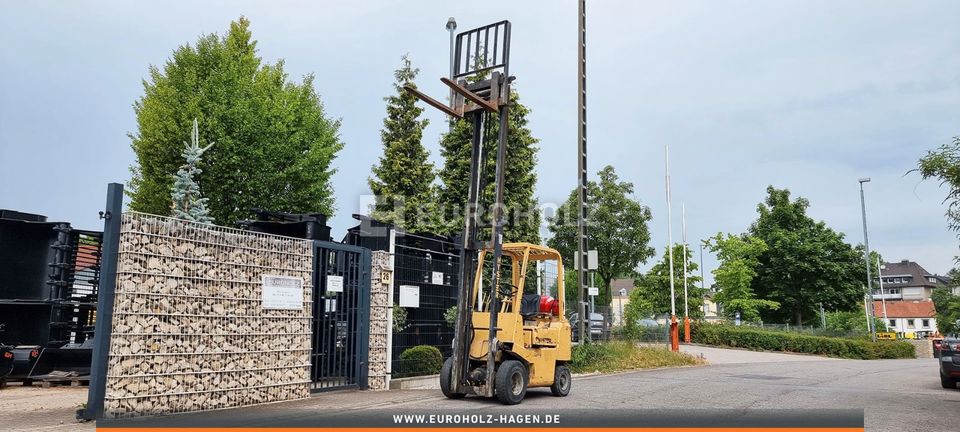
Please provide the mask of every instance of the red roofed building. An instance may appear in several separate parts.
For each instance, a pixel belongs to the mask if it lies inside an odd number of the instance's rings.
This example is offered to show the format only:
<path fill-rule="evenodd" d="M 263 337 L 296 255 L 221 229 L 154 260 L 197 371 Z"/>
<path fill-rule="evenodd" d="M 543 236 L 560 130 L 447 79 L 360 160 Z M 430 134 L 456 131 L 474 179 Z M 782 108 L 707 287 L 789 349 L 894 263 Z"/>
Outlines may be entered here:
<path fill-rule="evenodd" d="M 902 336 L 909 337 L 911 333 L 917 338 L 924 338 L 937 332 L 934 303 L 929 300 L 920 300 L 916 301 L 887 301 L 885 306 L 887 322 L 889 331 L 896 332 Z M 884 314 L 884 306 L 881 301 L 874 301 L 874 310 L 877 317 L 883 320 Z"/>

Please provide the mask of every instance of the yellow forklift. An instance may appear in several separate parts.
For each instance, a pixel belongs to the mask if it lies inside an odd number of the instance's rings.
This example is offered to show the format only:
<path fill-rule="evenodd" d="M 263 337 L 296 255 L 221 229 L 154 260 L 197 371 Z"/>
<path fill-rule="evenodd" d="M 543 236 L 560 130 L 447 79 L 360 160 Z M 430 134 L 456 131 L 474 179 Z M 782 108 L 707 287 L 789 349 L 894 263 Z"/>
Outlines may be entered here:
<path fill-rule="evenodd" d="M 556 267 L 556 294 L 558 299 L 564 299 L 563 270 L 560 254 L 554 249 L 528 243 L 508 243 L 503 245 L 499 278 L 492 277 L 498 266 L 487 260 L 493 257 L 493 250 L 484 250 L 479 254 L 476 275 L 469 301 L 470 309 L 463 315 L 470 317 L 467 335 L 468 346 L 466 386 L 454 391 L 453 365 L 456 354 L 445 361 L 440 373 L 441 390 L 448 398 L 460 398 L 468 393 L 496 397 L 505 404 L 516 404 L 522 401 L 528 388 L 548 386 L 556 397 L 569 395 L 572 382 L 568 364 L 571 354 L 571 326 L 565 318 L 563 301 L 531 291 L 529 275 L 538 262 L 548 262 Z M 496 322 L 496 331 L 490 331 L 489 322 Z M 495 279 L 499 281 L 497 287 L 486 281 Z M 483 292 L 492 293 L 484 297 Z"/>
<path fill-rule="evenodd" d="M 571 357 L 571 327 L 564 315 L 564 291 L 562 258 L 556 250 L 528 243 L 503 243 L 503 203 L 510 85 L 514 78 L 509 73 L 511 23 L 502 21 L 457 34 L 451 76 L 440 80 L 452 90 L 449 105 L 437 101 L 409 85 L 405 90 L 457 120 L 464 119 L 471 122 L 472 130 L 470 177 L 461 245 L 457 316 L 452 354 L 444 363 L 440 375 L 441 390 L 446 397 L 456 399 L 471 394 L 497 398 L 504 404 L 519 404 L 530 387 L 550 387 L 555 396 L 569 395 L 572 382 L 568 363 Z M 499 122 L 494 179 L 494 203 L 488 203 L 492 216 L 489 242 L 478 242 L 481 198 L 484 187 L 484 126 L 491 122 L 495 114 Z M 555 271 L 555 298 L 534 291 L 530 280 L 536 279 L 536 262 L 545 263 Z"/>

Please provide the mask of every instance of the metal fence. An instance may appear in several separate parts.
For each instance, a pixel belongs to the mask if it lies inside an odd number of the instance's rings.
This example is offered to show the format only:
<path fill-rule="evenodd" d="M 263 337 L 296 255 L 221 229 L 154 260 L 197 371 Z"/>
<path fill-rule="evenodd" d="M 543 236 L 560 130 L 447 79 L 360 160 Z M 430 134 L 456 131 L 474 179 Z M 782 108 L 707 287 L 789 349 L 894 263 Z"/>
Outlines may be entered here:
<path fill-rule="evenodd" d="M 404 352 L 416 346 L 425 345 L 437 348 L 444 359 L 451 354 L 454 332 L 453 325 L 449 319 L 457 303 L 459 280 L 459 255 L 454 250 L 454 243 L 445 240 L 426 238 L 404 238 L 404 244 L 396 243 L 394 255 L 394 314 L 398 313 L 397 308 L 402 308 L 407 318 L 402 329 L 394 329 L 392 357 L 392 374 L 394 378 L 435 373 L 433 365 L 424 363 L 420 358 L 404 360 Z M 401 307 L 402 290 L 415 286 L 419 292 L 419 304 L 415 307 Z"/>
<path fill-rule="evenodd" d="M 459 264 L 459 249 L 452 238 L 434 235 L 408 233 L 393 226 L 362 215 L 354 215 L 361 223 L 348 231 L 343 243 L 360 246 L 376 251 L 388 251 L 393 264 L 392 299 L 393 330 L 390 336 L 392 348 L 390 354 L 391 374 L 392 378 L 438 373 L 439 363 L 420 360 L 402 360 L 404 352 L 414 347 L 424 345 L 436 348 L 444 358 L 450 355 L 454 332 L 452 324 L 447 320 L 448 314 L 457 303 Z M 401 302 L 409 292 L 415 292 L 419 295 L 417 303 L 414 307 Z M 407 353 L 407 358 L 414 354 Z"/>

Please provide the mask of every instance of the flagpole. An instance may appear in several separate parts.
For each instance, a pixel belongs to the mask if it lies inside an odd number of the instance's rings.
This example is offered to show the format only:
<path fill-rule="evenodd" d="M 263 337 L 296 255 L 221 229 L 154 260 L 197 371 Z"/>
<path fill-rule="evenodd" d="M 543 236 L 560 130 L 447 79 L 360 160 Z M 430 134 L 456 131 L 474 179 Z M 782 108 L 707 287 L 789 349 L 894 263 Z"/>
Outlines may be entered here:
<path fill-rule="evenodd" d="M 685 203 L 682 203 L 682 230 L 683 252 L 683 264 L 684 302 L 684 343 L 691 343 L 690 332 L 690 326 L 688 300 L 688 276 L 687 237 L 687 231 L 685 207 Z"/>
<path fill-rule="evenodd" d="M 669 167 L 669 147 L 665 144 L 665 183 L 667 204 L 668 234 L 668 250 L 670 290 L 671 310 L 670 327 L 671 351 L 679 351 L 679 337 L 676 313 L 674 278 L 674 274 L 672 230 L 672 200 Z"/>

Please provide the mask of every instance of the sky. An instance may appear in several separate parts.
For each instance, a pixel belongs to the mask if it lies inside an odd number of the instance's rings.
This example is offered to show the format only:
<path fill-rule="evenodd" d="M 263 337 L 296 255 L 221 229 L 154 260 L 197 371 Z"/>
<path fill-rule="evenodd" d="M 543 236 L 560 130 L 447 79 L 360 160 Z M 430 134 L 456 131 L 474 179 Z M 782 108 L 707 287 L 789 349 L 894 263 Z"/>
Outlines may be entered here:
<path fill-rule="evenodd" d="M 681 241 L 680 203 L 686 206 L 689 243 L 723 232 L 742 233 L 754 219 L 768 184 L 810 200 L 809 215 L 839 231 L 853 244 L 864 241 L 857 178 L 871 177 L 865 188 L 870 246 L 891 261 L 910 259 L 941 275 L 951 268 L 959 246 L 944 217 L 946 189 L 911 172 L 924 154 L 960 134 L 960 33 L 956 26 L 960 1 L 648 1 L 592 0 L 587 7 L 588 143 L 591 175 L 607 164 L 635 186 L 635 198 L 652 209 L 652 243 L 661 253 L 667 242 L 667 208 L 664 190 L 664 146 L 670 146 L 675 241 Z M 342 120 L 341 138 L 345 146 L 336 159 L 333 181 L 338 209 L 330 222 L 336 239 L 350 226 L 368 189 L 366 180 L 381 151 L 379 134 L 385 112 L 383 98 L 392 92 L 392 73 L 406 53 L 421 70 L 418 86 L 438 98 L 447 93 L 439 78 L 448 72 L 448 17 L 456 17 L 460 31 L 508 18 L 513 23 L 512 72 L 517 78 L 515 87 L 531 110 L 529 127 L 540 141 L 537 195 L 544 204 L 562 203 L 576 183 L 576 0 L 456 2 L 451 1 L 192 1 L 0 2 L 0 208 L 44 214 L 85 229 L 103 229 L 98 219 L 108 182 L 127 182 L 134 158 L 128 134 L 137 132 L 132 104 L 141 96 L 149 65 L 162 65 L 177 47 L 210 33 L 224 33 L 232 20 L 247 16 L 264 62 L 283 60 L 292 81 L 311 73 L 328 115 Z M 442 164 L 437 139 L 446 126 L 442 114 L 430 108 L 423 142 L 437 167 Z M 707 280 L 716 260 L 706 253 Z"/>

